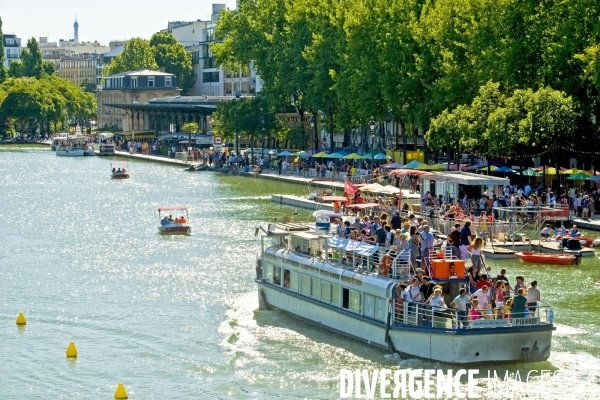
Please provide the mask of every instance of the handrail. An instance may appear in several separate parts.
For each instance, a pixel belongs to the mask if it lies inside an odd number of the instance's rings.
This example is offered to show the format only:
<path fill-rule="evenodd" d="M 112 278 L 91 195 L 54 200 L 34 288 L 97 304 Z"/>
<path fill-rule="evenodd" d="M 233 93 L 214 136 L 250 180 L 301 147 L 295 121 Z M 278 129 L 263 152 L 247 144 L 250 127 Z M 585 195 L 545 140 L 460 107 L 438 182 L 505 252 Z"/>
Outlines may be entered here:
<path fill-rule="evenodd" d="M 512 318 L 512 312 L 499 308 L 492 309 L 491 314 L 485 310 L 481 310 L 481 318 L 473 319 L 478 317 L 470 311 L 463 313 L 451 308 L 440 309 L 439 307 L 414 302 L 410 302 L 395 298 L 393 302 L 392 317 L 393 324 L 449 330 L 486 328 L 498 328 L 549 325 L 553 324 L 554 314 L 552 308 L 548 303 L 539 301 L 534 313 L 529 311 L 529 315 L 522 318 Z"/>

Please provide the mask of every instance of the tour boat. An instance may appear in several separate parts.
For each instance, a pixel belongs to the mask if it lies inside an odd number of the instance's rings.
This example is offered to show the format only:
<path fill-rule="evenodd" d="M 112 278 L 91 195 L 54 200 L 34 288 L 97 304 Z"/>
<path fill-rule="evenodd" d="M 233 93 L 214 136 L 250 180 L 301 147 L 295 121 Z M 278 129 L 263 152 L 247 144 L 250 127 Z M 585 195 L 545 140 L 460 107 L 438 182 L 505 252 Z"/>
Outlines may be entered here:
<path fill-rule="evenodd" d="M 52 150 L 56 150 L 57 146 L 62 142 L 66 142 L 68 138 L 66 136 L 62 137 L 62 136 L 60 137 L 56 137 L 52 138 L 51 144 L 51 148 Z"/>
<path fill-rule="evenodd" d="M 515 255 L 525 262 L 537 263 L 550 264 L 562 264 L 564 265 L 579 264 L 581 257 L 580 253 L 576 255 L 566 254 L 552 254 L 548 253 L 526 252 L 516 252 Z"/>
<path fill-rule="evenodd" d="M 191 228 L 188 224 L 188 220 L 189 220 L 187 208 L 184 206 L 166 206 L 158 209 L 158 216 L 159 222 L 158 229 L 160 234 L 177 235 L 185 235 L 190 234 Z M 176 217 L 172 217 L 174 213 Z"/>
<path fill-rule="evenodd" d="M 279 310 L 288 315 L 332 331 L 405 356 L 461 365 L 503 362 L 529 362 L 546 360 L 550 357 L 554 313 L 549 305 L 539 302 L 535 317 L 527 318 L 464 321 L 453 308 L 434 310 L 430 306 L 419 303 L 407 303 L 393 295 L 397 285 L 407 280 L 410 275 L 410 253 L 406 251 L 381 257 L 379 246 L 318 233 L 308 226 L 302 231 L 295 223 L 293 229 L 285 225 L 270 224 L 261 226 L 261 253 L 256 264 L 256 281 L 260 310 Z M 452 275 L 435 279 L 434 283 L 442 285 L 445 303 L 449 304 L 467 283 L 464 277 Z"/>
<path fill-rule="evenodd" d="M 76 156 L 93 155 L 95 154 L 92 148 L 88 146 L 87 142 L 87 138 L 79 133 L 76 134 L 68 138 L 64 141 L 60 142 L 56 145 L 56 156 Z"/>
<path fill-rule="evenodd" d="M 111 178 L 114 179 L 127 179 L 129 178 L 128 169 L 128 163 L 126 162 L 112 162 L 110 163 L 111 169 Z"/>

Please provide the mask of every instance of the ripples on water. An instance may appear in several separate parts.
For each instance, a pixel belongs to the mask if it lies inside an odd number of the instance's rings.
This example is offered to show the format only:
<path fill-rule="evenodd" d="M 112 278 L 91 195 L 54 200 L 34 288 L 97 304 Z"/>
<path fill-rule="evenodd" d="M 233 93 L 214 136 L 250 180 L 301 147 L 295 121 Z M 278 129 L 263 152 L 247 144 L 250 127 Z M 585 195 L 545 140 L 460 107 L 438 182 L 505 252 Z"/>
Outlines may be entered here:
<path fill-rule="evenodd" d="M 0 398 L 111 398 L 118 382 L 123 382 L 131 398 L 337 398 L 339 394 L 339 369 L 445 368 L 449 366 L 395 358 L 383 351 L 301 323 L 276 312 L 259 311 L 254 282 L 254 263 L 260 245 L 253 232 L 259 222 L 291 213 L 291 209 L 270 203 L 270 193 L 300 193 L 307 188 L 264 180 L 185 172 L 181 168 L 144 162 L 130 162 L 130 181 L 109 180 L 109 158 L 59 158 L 46 148 L 1 147 L 0 152 L 0 239 Z M 599 366 L 600 331 L 598 319 L 600 291 L 593 288 L 593 282 L 600 278 L 597 259 L 586 259 L 581 267 L 537 267 L 513 261 L 490 262 L 498 267 L 506 266 L 511 277 L 521 273 L 537 278 L 544 298 L 554 304 L 557 326 L 550 362 L 510 366 L 511 373 L 533 369 L 566 369 L 574 376 L 584 377 L 585 385 L 567 379 L 568 392 L 578 398 L 597 398 L 599 379 L 587 369 Z M 188 206 L 194 233 L 188 237 L 167 237 L 156 234 L 156 210 L 159 206 L 181 204 Z M 65 349 L 71 340 L 76 344 L 80 356 L 74 362 L 65 358 Z M 25 328 L 17 328 L 14 323 L 19 310 L 24 312 L 28 322 Z M 300 218 L 308 218 L 309 213 L 300 211 Z"/>

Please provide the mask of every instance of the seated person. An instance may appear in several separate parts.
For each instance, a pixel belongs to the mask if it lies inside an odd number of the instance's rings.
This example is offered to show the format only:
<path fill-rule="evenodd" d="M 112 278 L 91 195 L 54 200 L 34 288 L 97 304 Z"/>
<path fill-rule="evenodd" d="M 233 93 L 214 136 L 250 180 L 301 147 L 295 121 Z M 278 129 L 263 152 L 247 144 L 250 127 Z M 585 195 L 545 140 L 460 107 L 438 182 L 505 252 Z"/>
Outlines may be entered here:
<path fill-rule="evenodd" d="M 577 225 L 573 225 L 571 230 L 570 231 L 570 237 L 572 238 L 581 236 L 581 234 L 578 230 L 576 226 Z"/>
<path fill-rule="evenodd" d="M 112 171 L 114 173 L 116 171 L 114 167 L 113 166 Z"/>
<path fill-rule="evenodd" d="M 483 319 L 487 320 L 491 320 L 495 319 L 495 316 L 492 310 L 492 305 L 488 303 L 489 304 L 485 304 L 483 311 Z"/>
<path fill-rule="evenodd" d="M 122 171 L 124 173 L 126 173 L 127 172 L 125 168 L 123 168 Z"/>
<path fill-rule="evenodd" d="M 173 222 L 173 219 L 171 213 L 168 218 L 169 222 Z"/>
<path fill-rule="evenodd" d="M 186 220 L 185 217 L 182 216 L 179 221 L 180 221 L 181 224 L 186 224 Z"/>
<path fill-rule="evenodd" d="M 170 222 L 166 215 L 161 221 L 161 226 L 166 226 L 170 224 Z"/>
<path fill-rule="evenodd" d="M 552 230 L 549 224 L 546 224 L 546 225 L 542 230 L 540 234 L 542 240 L 547 241 L 550 236 L 555 236 L 555 233 L 553 229 Z"/>

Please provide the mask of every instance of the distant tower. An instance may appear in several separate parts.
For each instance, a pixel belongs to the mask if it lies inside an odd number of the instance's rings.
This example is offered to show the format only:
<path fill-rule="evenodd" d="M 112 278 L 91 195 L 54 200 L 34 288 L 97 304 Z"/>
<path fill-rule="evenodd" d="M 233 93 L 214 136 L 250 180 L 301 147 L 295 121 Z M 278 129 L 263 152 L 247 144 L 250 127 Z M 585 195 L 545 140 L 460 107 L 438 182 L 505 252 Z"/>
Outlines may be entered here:
<path fill-rule="evenodd" d="M 79 41 L 78 29 L 79 25 L 77 21 L 77 15 L 76 18 L 74 25 L 73 24 L 74 30 L 74 40 L 77 44 Z"/>

